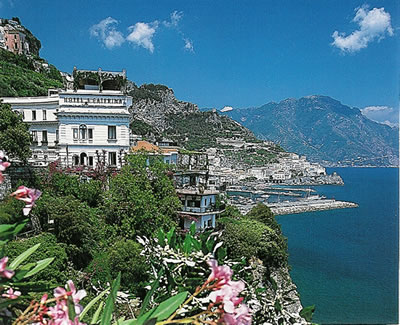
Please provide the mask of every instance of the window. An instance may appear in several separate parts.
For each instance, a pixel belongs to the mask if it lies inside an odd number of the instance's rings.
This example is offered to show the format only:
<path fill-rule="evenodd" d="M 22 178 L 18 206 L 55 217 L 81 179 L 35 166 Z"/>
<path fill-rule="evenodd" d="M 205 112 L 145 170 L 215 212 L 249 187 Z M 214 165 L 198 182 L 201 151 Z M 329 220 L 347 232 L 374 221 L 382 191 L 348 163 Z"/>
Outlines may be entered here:
<path fill-rule="evenodd" d="M 37 135 L 37 131 L 33 131 L 31 132 L 32 140 L 33 143 L 37 143 L 38 141 Z"/>
<path fill-rule="evenodd" d="M 47 130 L 43 130 L 42 133 L 42 145 L 43 143 L 47 144 L 48 143 L 47 134 Z"/>
<path fill-rule="evenodd" d="M 59 131 L 57 128 L 56 133 L 56 141 L 58 144 L 59 140 Z"/>
<path fill-rule="evenodd" d="M 78 139 L 78 128 L 73 128 L 73 139 L 76 140 Z"/>
<path fill-rule="evenodd" d="M 85 140 L 87 137 L 87 129 L 86 125 L 80 125 L 79 128 L 79 137 L 81 140 Z"/>
<path fill-rule="evenodd" d="M 73 158 L 74 162 L 74 165 L 77 165 L 75 166 L 79 165 L 79 156 L 75 155 Z"/>
<path fill-rule="evenodd" d="M 36 120 L 36 111 L 32 111 L 32 120 Z"/>
<path fill-rule="evenodd" d="M 88 129 L 88 138 L 89 140 L 93 140 L 93 129 Z"/>
<path fill-rule="evenodd" d="M 116 166 L 116 152 L 109 152 L 109 165 Z"/>
<path fill-rule="evenodd" d="M 43 110 L 43 120 L 47 120 L 47 111 L 45 110 Z"/>
<path fill-rule="evenodd" d="M 108 139 L 111 140 L 115 140 L 116 138 L 116 126 L 108 126 Z"/>
<path fill-rule="evenodd" d="M 94 160 L 93 156 L 89 156 L 89 166 L 93 166 L 93 162 Z"/>
<path fill-rule="evenodd" d="M 212 227 L 212 219 L 209 219 L 207 222 L 207 226 L 210 227 Z"/>

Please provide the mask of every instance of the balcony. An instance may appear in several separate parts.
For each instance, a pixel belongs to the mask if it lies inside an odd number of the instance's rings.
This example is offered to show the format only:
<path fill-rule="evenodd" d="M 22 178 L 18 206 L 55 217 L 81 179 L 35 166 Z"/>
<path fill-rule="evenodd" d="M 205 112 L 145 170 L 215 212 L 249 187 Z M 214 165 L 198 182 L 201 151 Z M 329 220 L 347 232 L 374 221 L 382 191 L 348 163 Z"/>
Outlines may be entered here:
<path fill-rule="evenodd" d="M 206 207 L 188 207 L 186 206 L 182 207 L 182 211 L 186 212 L 197 213 L 207 213 L 214 212 L 218 211 L 218 210 L 215 205 L 210 205 Z"/>

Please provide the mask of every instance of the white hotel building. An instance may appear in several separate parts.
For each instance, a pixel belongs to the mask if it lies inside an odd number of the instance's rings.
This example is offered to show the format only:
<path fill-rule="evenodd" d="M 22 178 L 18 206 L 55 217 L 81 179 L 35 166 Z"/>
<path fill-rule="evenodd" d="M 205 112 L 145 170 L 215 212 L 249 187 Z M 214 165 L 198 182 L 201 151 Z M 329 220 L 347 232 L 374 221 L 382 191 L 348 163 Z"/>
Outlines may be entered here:
<path fill-rule="evenodd" d="M 23 114 L 24 120 L 29 124 L 33 142 L 31 147 L 32 151 L 31 163 L 38 166 L 45 166 L 51 161 L 59 160 L 64 167 L 81 166 L 95 168 L 100 162 L 106 166 L 121 167 L 123 157 L 130 149 L 129 132 L 129 121 L 130 115 L 128 109 L 132 104 L 132 98 L 125 95 L 124 88 L 126 79 L 125 72 L 91 71 L 74 69 L 74 77 L 79 76 L 79 80 L 74 81 L 74 89 L 56 90 L 50 90 L 47 97 L 32 97 L 2 98 L 3 102 L 11 104 L 13 109 Z"/>

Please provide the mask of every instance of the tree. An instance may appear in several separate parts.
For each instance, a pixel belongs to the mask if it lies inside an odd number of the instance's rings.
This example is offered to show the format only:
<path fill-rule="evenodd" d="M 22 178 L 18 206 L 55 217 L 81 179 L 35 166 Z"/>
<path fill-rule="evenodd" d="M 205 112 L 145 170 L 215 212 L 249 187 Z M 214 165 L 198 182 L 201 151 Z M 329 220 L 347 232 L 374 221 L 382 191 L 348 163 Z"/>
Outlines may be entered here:
<path fill-rule="evenodd" d="M 26 162 L 31 155 L 30 145 L 31 143 L 31 138 L 29 132 L 29 128 L 28 124 L 24 123 L 22 115 L 12 110 L 10 104 L 5 104 L 0 102 L 0 150 L 3 150 L 10 158 L 14 158 Z"/>
<path fill-rule="evenodd" d="M 144 282 L 148 280 L 148 272 L 150 267 L 146 262 L 146 258 L 141 255 L 142 247 L 141 245 L 132 240 L 117 240 L 112 247 L 108 250 L 108 258 L 112 277 L 115 278 L 121 271 L 121 284 L 126 288 L 128 288 L 137 294 L 144 296 L 146 292 L 144 289 Z"/>
<path fill-rule="evenodd" d="M 281 233 L 281 232 L 270 227 L 259 221 L 244 217 L 238 220 L 233 219 L 224 221 L 225 227 L 223 234 L 222 240 L 225 244 L 228 250 L 228 256 L 234 259 L 244 257 L 248 260 L 252 257 L 256 257 L 263 261 L 266 268 L 277 267 L 287 264 L 287 246 L 286 239 Z"/>
<path fill-rule="evenodd" d="M 136 154 L 127 156 L 127 164 L 123 166 L 120 173 L 113 176 L 110 180 L 109 189 L 104 195 L 104 205 L 102 209 L 104 211 L 107 223 L 114 227 L 118 235 L 132 240 L 136 235 L 152 237 L 159 228 L 169 229 L 176 224 L 176 211 L 180 208 L 181 204 L 174 189 L 172 181 L 167 175 L 167 168 L 165 164 L 155 161 L 149 166 L 147 166 L 147 156 L 143 154 Z"/>

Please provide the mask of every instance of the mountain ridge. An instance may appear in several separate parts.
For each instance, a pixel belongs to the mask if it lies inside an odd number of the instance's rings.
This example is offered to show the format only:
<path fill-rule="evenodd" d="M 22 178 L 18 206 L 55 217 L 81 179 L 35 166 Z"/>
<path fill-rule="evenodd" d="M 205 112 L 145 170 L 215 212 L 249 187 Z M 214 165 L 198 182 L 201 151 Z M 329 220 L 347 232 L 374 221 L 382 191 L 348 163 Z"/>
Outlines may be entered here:
<path fill-rule="evenodd" d="M 322 163 L 326 166 L 338 165 L 343 166 L 389 166 L 398 165 L 398 138 L 396 130 L 371 120 L 364 116 L 358 108 L 348 106 L 333 98 L 323 95 L 312 95 L 297 99 L 289 98 L 277 102 L 271 102 L 255 108 L 234 109 L 224 114 L 240 122 L 254 132 L 259 138 L 278 142 L 287 150 L 307 155 L 311 160 Z"/>

